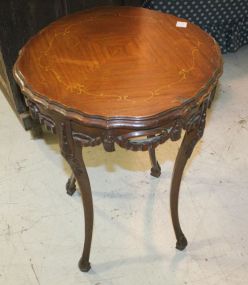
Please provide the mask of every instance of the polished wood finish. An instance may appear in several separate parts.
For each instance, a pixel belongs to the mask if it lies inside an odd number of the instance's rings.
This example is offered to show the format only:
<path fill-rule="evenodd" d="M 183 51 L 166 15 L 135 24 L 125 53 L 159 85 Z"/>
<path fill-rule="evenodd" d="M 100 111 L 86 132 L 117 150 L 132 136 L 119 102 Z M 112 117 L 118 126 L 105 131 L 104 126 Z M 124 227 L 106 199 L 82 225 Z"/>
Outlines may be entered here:
<path fill-rule="evenodd" d="M 196 144 L 202 136 L 204 131 L 205 125 L 206 112 L 209 102 L 205 101 L 201 106 L 195 116 L 193 120 L 193 124 L 189 124 L 185 127 L 186 131 L 175 162 L 171 186 L 170 199 L 170 203 L 172 220 L 174 229 L 176 236 L 177 241 L 176 246 L 177 249 L 182 250 L 187 246 L 187 240 L 184 235 L 181 228 L 179 220 L 178 211 L 178 203 L 180 186 L 181 180 L 183 173 L 184 168 L 187 162 L 191 155 Z M 215 90 L 211 91 L 215 93 Z"/>
<path fill-rule="evenodd" d="M 207 90 L 212 79 L 220 72 L 221 64 L 220 51 L 214 40 L 198 27 L 189 23 L 187 29 L 177 28 L 176 24 L 178 18 L 142 8 L 114 8 L 96 9 L 81 12 L 64 18 L 50 25 L 28 42 L 21 52 L 16 66 L 17 74 L 32 93 L 47 101 L 52 105 L 58 105 L 67 111 L 74 109 L 83 116 L 101 117 L 106 120 L 123 117 L 141 117 L 154 116 L 167 110 L 175 108 L 197 96 L 199 92 L 203 92 Z"/>
<path fill-rule="evenodd" d="M 93 206 L 91 190 L 89 178 L 86 170 L 84 162 L 82 158 L 82 149 L 79 143 L 74 144 L 72 134 L 70 130 L 70 122 L 63 122 L 59 125 L 58 130 L 61 152 L 64 157 L 70 165 L 75 177 L 78 182 L 81 193 L 82 201 L 83 201 L 85 224 L 85 238 L 83 252 L 82 256 L 79 262 L 79 268 L 84 272 L 88 271 L 90 268 L 89 258 L 92 238 L 93 226 Z"/>
<path fill-rule="evenodd" d="M 150 145 L 148 149 L 151 163 L 152 166 L 151 171 L 151 175 L 158 178 L 161 174 L 161 168 L 156 158 L 155 147 L 151 145 Z M 155 136 L 151 136 L 152 139 Z"/>
<path fill-rule="evenodd" d="M 160 176 L 160 167 L 155 156 L 155 148 L 169 139 L 173 141 L 179 140 L 184 129 L 186 132 L 175 163 L 171 188 L 171 215 L 177 241 L 176 247 L 181 250 L 187 245 L 187 241 L 181 229 L 178 214 L 179 189 L 184 167 L 196 144 L 203 134 L 207 109 L 211 106 L 219 78 L 222 72 L 222 61 L 218 45 L 209 35 L 190 23 L 186 29 L 176 28 L 176 22 L 182 20 L 172 16 L 140 8 L 109 8 L 96 9 L 78 13 L 53 23 L 28 42 L 22 50 L 14 68 L 14 75 L 24 94 L 32 117 L 53 132 L 58 134 L 62 154 L 72 168 L 73 174 L 67 185 L 67 191 L 72 195 L 75 190 L 75 181 L 77 180 L 81 193 L 85 216 L 85 238 L 83 254 L 78 265 L 82 271 L 88 271 L 90 267 L 89 260 L 93 226 L 93 205 L 90 184 L 82 156 L 82 148 L 102 144 L 106 151 L 114 151 L 116 144 L 126 149 L 136 151 L 150 151 L 153 176 Z"/>

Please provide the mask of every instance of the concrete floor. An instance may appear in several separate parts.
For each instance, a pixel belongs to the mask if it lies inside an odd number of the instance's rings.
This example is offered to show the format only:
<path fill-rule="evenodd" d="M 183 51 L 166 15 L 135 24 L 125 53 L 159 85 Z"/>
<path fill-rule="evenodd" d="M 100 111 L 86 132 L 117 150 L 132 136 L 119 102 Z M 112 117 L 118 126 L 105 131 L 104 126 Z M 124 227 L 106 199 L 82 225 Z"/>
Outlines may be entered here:
<path fill-rule="evenodd" d="M 33 139 L 29 132 L 25 132 L 8 105 L 4 97 L 0 97 L 0 284 L 9 285 L 55 285 L 90 284 L 94 285 L 149 284 L 162 285 L 213 284 L 247 285 L 248 274 L 248 101 L 248 47 L 244 47 L 236 53 L 225 56 L 225 71 L 221 80 L 217 96 L 209 113 L 204 137 L 197 146 L 187 167 L 181 187 L 180 209 L 182 226 L 189 242 L 188 248 L 182 252 L 175 250 L 175 240 L 169 212 L 169 190 L 173 164 L 180 142 L 168 142 L 158 148 L 157 153 L 162 169 L 162 176 L 158 179 L 149 176 L 149 159 L 147 153 L 134 153 L 118 148 L 115 153 L 104 153 L 102 146 L 84 149 L 84 155 L 92 186 L 95 210 L 95 222 L 91 260 L 92 270 L 88 273 L 81 273 L 77 266 L 83 243 L 83 212 L 79 194 L 70 197 L 65 194 L 65 183 L 70 173 L 68 166 L 60 155 L 56 137 L 48 133 L 44 133 L 44 139 Z"/>

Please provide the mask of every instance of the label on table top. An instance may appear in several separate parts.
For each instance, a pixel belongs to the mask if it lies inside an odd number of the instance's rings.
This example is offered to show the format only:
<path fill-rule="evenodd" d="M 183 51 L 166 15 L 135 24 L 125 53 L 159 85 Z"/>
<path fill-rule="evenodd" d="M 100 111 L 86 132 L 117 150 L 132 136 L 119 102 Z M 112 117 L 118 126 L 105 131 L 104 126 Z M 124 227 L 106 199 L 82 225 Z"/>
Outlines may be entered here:
<path fill-rule="evenodd" d="M 187 28 L 187 22 L 177 21 L 176 26 L 177 27 L 183 28 Z"/>

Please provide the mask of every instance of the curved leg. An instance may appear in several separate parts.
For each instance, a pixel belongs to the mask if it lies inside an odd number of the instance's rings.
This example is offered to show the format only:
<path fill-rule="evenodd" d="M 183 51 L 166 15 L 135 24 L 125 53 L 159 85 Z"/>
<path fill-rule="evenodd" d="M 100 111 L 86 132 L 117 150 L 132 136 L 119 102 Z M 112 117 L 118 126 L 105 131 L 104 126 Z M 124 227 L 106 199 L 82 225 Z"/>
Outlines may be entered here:
<path fill-rule="evenodd" d="M 205 111 L 201 115 L 200 119 L 197 125 L 192 128 L 189 127 L 185 134 L 176 159 L 174 167 L 172 180 L 171 187 L 170 198 L 170 202 L 172 221 L 177 241 L 176 246 L 177 250 L 183 250 L 187 245 L 187 240 L 184 235 L 181 228 L 179 220 L 178 211 L 178 202 L 180 186 L 181 180 L 185 166 L 192 153 L 195 146 L 199 139 L 202 137 L 205 125 Z"/>
<path fill-rule="evenodd" d="M 155 147 L 151 145 L 150 145 L 148 149 L 149 153 L 149 155 L 151 163 L 151 176 L 153 176 L 157 178 L 160 177 L 161 173 L 161 168 L 156 158 Z M 152 136 L 147 136 L 148 139 L 154 137 L 154 135 L 150 135 Z"/>
<path fill-rule="evenodd" d="M 149 154 L 152 167 L 151 170 L 151 175 L 157 178 L 160 177 L 161 173 L 161 168 L 156 158 L 155 149 L 153 146 L 150 146 L 148 150 L 149 150 Z"/>
<path fill-rule="evenodd" d="M 70 178 L 68 180 L 66 184 L 66 190 L 67 194 L 71 196 L 75 193 L 76 189 L 76 179 L 73 173 L 72 173 Z"/>
<path fill-rule="evenodd" d="M 91 245 L 93 228 L 93 204 L 90 184 L 89 179 L 82 156 L 82 147 L 74 142 L 71 135 L 70 125 L 69 123 L 65 126 L 62 122 L 60 133 L 60 145 L 62 154 L 65 158 L 71 167 L 75 177 L 78 183 L 81 194 L 84 209 L 85 227 L 85 238 L 83 252 L 82 256 L 79 262 L 79 267 L 81 271 L 85 272 L 89 271 L 91 267 L 89 261 Z"/>
<path fill-rule="evenodd" d="M 82 170 L 78 172 L 75 168 L 75 166 L 72 166 L 73 171 L 78 182 L 81 194 L 84 209 L 85 227 L 85 239 L 84 244 L 83 253 L 79 262 L 79 267 L 81 271 L 85 272 L 89 271 L 91 267 L 89 261 L 90 253 L 92 238 L 94 213 L 93 212 L 93 203 L 92 199 L 91 188 L 88 175 L 82 158 L 82 152 L 80 147 L 80 152 L 78 153 L 80 164 L 80 170 Z"/>

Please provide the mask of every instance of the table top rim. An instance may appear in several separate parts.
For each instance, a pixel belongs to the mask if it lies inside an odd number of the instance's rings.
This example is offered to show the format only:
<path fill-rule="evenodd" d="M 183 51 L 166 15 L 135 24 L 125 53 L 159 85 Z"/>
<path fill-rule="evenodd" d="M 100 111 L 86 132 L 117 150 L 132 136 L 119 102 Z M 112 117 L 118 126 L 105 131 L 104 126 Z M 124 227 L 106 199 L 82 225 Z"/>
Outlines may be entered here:
<path fill-rule="evenodd" d="M 18 71 L 16 67 L 18 62 L 16 62 L 13 69 L 13 74 L 15 79 L 18 83 L 22 93 L 26 95 L 29 99 L 35 103 L 39 104 L 47 110 L 54 111 L 62 115 L 69 120 L 71 119 L 90 126 L 95 127 L 99 127 L 107 129 L 114 128 L 146 128 L 159 126 L 161 121 L 167 120 L 170 118 L 178 117 L 184 113 L 186 109 L 190 108 L 194 105 L 200 104 L 202 98 L 202 101 L 210 92 L 209 90 L 213 89 L 216 85 L 219 79 L 223 72 L 223 67 L 215 71 L 214 75 L 198 93 L 192 98 L 184 102 L 179 106 L 164 111 L 154 115 L 146 116 L 138 117 L 140 116 L 134 116 L 130 117 L 124 116 L 109 117 L 96 115 L 90 115 L 82 112 L 78 110 L 68 108 L 60 103 L 56 102 L 50 100 L 44 96 L 33 91 L 26 83 L 22 76 Z"/>

